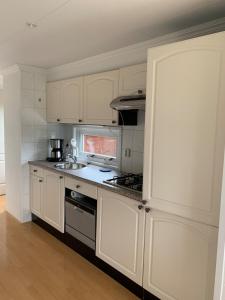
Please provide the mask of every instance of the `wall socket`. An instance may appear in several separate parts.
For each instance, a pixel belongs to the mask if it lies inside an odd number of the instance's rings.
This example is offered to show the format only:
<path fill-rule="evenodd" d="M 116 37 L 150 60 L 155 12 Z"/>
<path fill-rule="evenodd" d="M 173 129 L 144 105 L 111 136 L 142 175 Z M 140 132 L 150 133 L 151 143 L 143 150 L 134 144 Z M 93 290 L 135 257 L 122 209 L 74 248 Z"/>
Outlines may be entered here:
<path fill-rule="evenodd" d="M 131 149 L 130 148 L 126 148 L 125 151 L 125 157 L 131 157 Z"/>

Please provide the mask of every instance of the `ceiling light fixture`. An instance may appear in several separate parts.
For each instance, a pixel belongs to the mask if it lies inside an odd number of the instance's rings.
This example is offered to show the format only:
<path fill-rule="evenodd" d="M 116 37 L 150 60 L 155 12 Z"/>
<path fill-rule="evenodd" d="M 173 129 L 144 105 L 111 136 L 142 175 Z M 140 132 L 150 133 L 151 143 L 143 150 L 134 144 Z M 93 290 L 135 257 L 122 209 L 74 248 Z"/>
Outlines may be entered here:
<path fill-rule="evenodd" d="M 37 28 L 38 25 L 34 23 L 28 22 L 26 22 L 26 26 L 31 29 Z"/>

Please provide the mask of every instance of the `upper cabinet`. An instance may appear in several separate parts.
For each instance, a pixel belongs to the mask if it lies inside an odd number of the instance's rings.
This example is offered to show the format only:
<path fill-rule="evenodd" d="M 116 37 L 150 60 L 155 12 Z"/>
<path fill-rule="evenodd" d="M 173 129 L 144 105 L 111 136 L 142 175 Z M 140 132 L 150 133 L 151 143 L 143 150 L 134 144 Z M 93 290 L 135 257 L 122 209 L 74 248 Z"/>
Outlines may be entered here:
<path fill-rule="evenodd" d="M 142 64 L 127 67 L 123 68 L 120 69 L 119 88 L 119 95 L 127 95 L 134 94 L 138 92 L 138 90 L 142 90 L 144 93 L 146 89 L 146 81 L 147 67 L 146 63 Z"/>
<path fill-rule="evenodd" d="M 119 70 L 107 72 L 91 75 L 85 77 L 84 82 L 84 123 L 88 124 L 111 125 L 118 125 L 118 113 L 110 108 L 110 104 L 112 100 L 118 96 L 119 74 Z"/>
<path fill-rule="evenodd" d="M 74 79 L 62 81 L 61 92 L 61 122 L 64 123 L 77 123 L 82 122 L 82 115 L 83 93 L 83 78 L 77 78 L 75 79 Z"/>
<path fill-rule="evenodd" d="M 61 82 L 59 81 L 57 82 L 52 82 L 47 84 L 47 121 L 50 122 L 56 122 L 60 120 L 60 115 L 61 97 Z"/>
<path fill-rule="evenodd" d="M 50 122 L 73 123 L 77 123 L 82 122 L 82 115 L 83 93 L 83 78 L 76 78 L 74 79 L 65 80 L 51 83 L 48 83 L 47 88 L 47 121 Z"/>
<path fill-rule="evenodd" d="M 136 94 L 140 89 L 145 93 L 146 85 L 146 64 L 140 64 L 108 72 L 100 73 L 78 78 L 53 82 L 47 84 L 47 121 L 51 122 L 68 123 L 72 124 L 77 123 L 82 124 L 105 125 L 114 126 L 118 125 L 118 112 L 110 108 L 111 101 L 120 95 L 125 95 Z"/>
<path fill-rule="evenodd" d="M 161 210 L 208 224 L 218 226 L 218 221 L 221 192 L 222 172 L 225 138 L 225 84 L 225 33 L 220 33 L 151 49 L 148 53 L 148 73 L 147 86 L 145 138 L 144 179 L 144 197 L 150 207 Z"/>

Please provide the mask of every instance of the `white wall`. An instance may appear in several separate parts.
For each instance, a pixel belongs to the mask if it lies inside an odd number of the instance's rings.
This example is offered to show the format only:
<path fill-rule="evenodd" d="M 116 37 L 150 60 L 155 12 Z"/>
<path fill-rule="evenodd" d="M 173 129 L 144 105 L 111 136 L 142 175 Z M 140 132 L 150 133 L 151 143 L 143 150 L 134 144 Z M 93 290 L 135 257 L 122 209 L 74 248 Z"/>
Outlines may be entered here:
<path fill-rule="evenodd" d="M 7 211 L 13 215 L 22 222 L 30 220 L 29 182 L 29 173 L 28 160 L 45 159 L 47 154 L 47 137 L 46 106 L 45 93 L 46 79 L 45 72 L 43 69 L 21 66 L 14 66 L 4 72 L 4 87 L 3 92 L 5 104 L 5 139 L 6 161 L 7 202 L 6 205 Z"/>
<path fill-rule="evenodd" d="M 223 177 L 222 188 L 221 201 L 220 216 L 219 229 L 218 242 L 217 257 L 216 278 L 215 283 L 214 300 L 224 300 L 225 298 L 225 158 L 224 160 Z"/>
<path fill-rule="evenodd" d="M 122 171 L 126 172 L 137 173 L 143 173 L 143 162 L 144 140 L 144 123 L 145 115 L 144 111 L 139 111 L 138 114 L 138 125 L 136 126 L 123 126 L 122 129 L 122 153 L 121 158 L 122 166 Z M 126 158 L 125 153 L 126 148 L 129 148 L 131 151 L 131 156 Z"/>
<path fill-rule="evenodd" d="M 0 195 L 6 194 L 5 193 L 5 155 L 4 138 L 4 105 L 3 92 L 0 87 Z"/>
<path fill-rule="evenodd" d="M 47 81 L 53 81 L 58 80 L 105 71 L 116 69 L 125 66 L 141 63 L 147 61 L 147 49 L 153 47 L 158 46 L 164 44 L 195 37 L 202 35 L 213 33 L 220 31 L 225 30 L 225 19 L 223 18 L 217 20 L 176 32 L 159 37 L 154 39 L 139 43 L 126 47 L 91 57 L 81 60 L 59 66 L 54 67 L 47 70 Z"/>
<path fill-rule="evenodd" d="M 6 190 L 5 179 L 5 156 L 4 137 L 4 108 L 3 89 L 3 76 L 0 76 L 0 195 L 1 195 L 5 194 Z"/>
<path fill-rule="evenodd" d="M 21 84 L 20 86 L 21 79 L 21 75 L 17 68 L 15 68 L 9 73 L 5 74 L 4 79 L 4 86 L 3 95 L 5 103 L 4 111 L 5 113 L 5 153 L 6 169 L 5 167 L 7 184 L 6 189 L 7 197 L 6 208 L 8 212 L 9 212 L 19 220 L 22 220 L 22 200 L 21 196 L 22 186 L 22 178 L 20 158 L 21 156 L 21 115 L 20 94 Z"/>
<path fill-rule="evenodd" d="M 20 67 L 21 77 L 21 124 L 22 128 L 21 137 L 21 151 L 22 181 L 22 220 L 26 221 L 30 219 L 30 209 L 29 176 L 29 168 L 28 161 L 40 159 L 46 159 L 47 155 L 47 133 L 46 110 L 46 75 L 44 70 L 37 68 L 29 68 L 22 66 L 24 67 Z"/>

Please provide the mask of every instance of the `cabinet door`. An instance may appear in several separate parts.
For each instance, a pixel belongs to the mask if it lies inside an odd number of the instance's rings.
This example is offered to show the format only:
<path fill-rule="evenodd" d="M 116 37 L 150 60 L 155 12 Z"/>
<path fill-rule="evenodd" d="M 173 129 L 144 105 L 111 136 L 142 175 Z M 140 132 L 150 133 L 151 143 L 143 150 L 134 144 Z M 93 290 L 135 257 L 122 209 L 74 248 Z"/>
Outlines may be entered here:
<path fill-rule="evenodd" d="M 142 90 L 145 94 L 146 86 L 147 66 L 146 62 L 145 64 L 141 64 L 127 67 L 123 68 L 120 69 L 119 88 L 119 95 L 126 95 L 135 94 L 139 91 L 137 90 Z"/>
<path fill-rule="evenodd" d="M 145 249 L 144 260 L 144 270 L 143 285 L 146 290 L 163 300 L 213 300 L 213 292 L 215 269 L 217 242 L 217 229 L 211 226 L 205 225 L 167 214 L 155 211 L 146 215 Z"/>
<path fill-rule="evenodd" d="M 119 70 L 112 71 L 98 74 L 96 74 L 85 77 L 84 84 L 84 122 L 87 124 L 112 125 L 118 125 L 118 113 L 110 108 L 110 104 L 112 100 L 118 96 L 118 92 Z"/>
<path fill-rule="evenodd" d="M 50 122 L 59 122 L 60 120 L 61 98 L 61 83 L 60 81 L 58 82 L 47 83 L 47 97 L 46 102 L 47 100 L 47 121 Z"/>
<path fill-rule="evenodd" d="M 144 211 L 138 209 L 138 202 L 128 198 L 120 196 L 120 195 L 103 190 L 99 190 L 99 195 L 97 203 L 97 226 L 96 249 L 96 255 L 100 258 L 138 284 L 142 285 L 143 256 L 144 238 L 144 222 L 145 216 Z"/>
<path fill-rule="evenodd" d="M 36 176 L 31 174 L 30 178 L 31 196 L 31 212 L 33 213 L 37 216 L 41 218 L 43 218 L 42 213 L 43 209 L 42 204 L 44 194 L 43 192 L 43 188 L 44 182 L 43 184 L 44 179 L 42 177 Z"/>
<path fill-rule="evenodd" d="M 62 81 L 61 90 L 61 99 L 60 118 L 60 122 L 65 123 L 77 123 L 82 121 L 82 114 L 83 92 L 83 78 L 77 78 L 75 79 L 74 79 Z"/>
<path fill-rule="evenodd" d="M 45 184 L 44 205 L 43 203 L 44 208 L 43 212 L 44 220 L 52 226 L 59 230 L 59 231 L 64 232 L 64 178 L 56 173 L 54 173 L 46 171 L 45 174 Z"/>
<path fill-rule="evenodd" d="M 218 226 L 219 204 L 220 204 L 225 132 L 225 80 L 225 33 L 220 33 L 199 38 L 151 49 L 148 53 L 148 69 L 146 111 L 144 173 L 144 199 L 148 200 L 151 207 L 198 221 Z"/>

